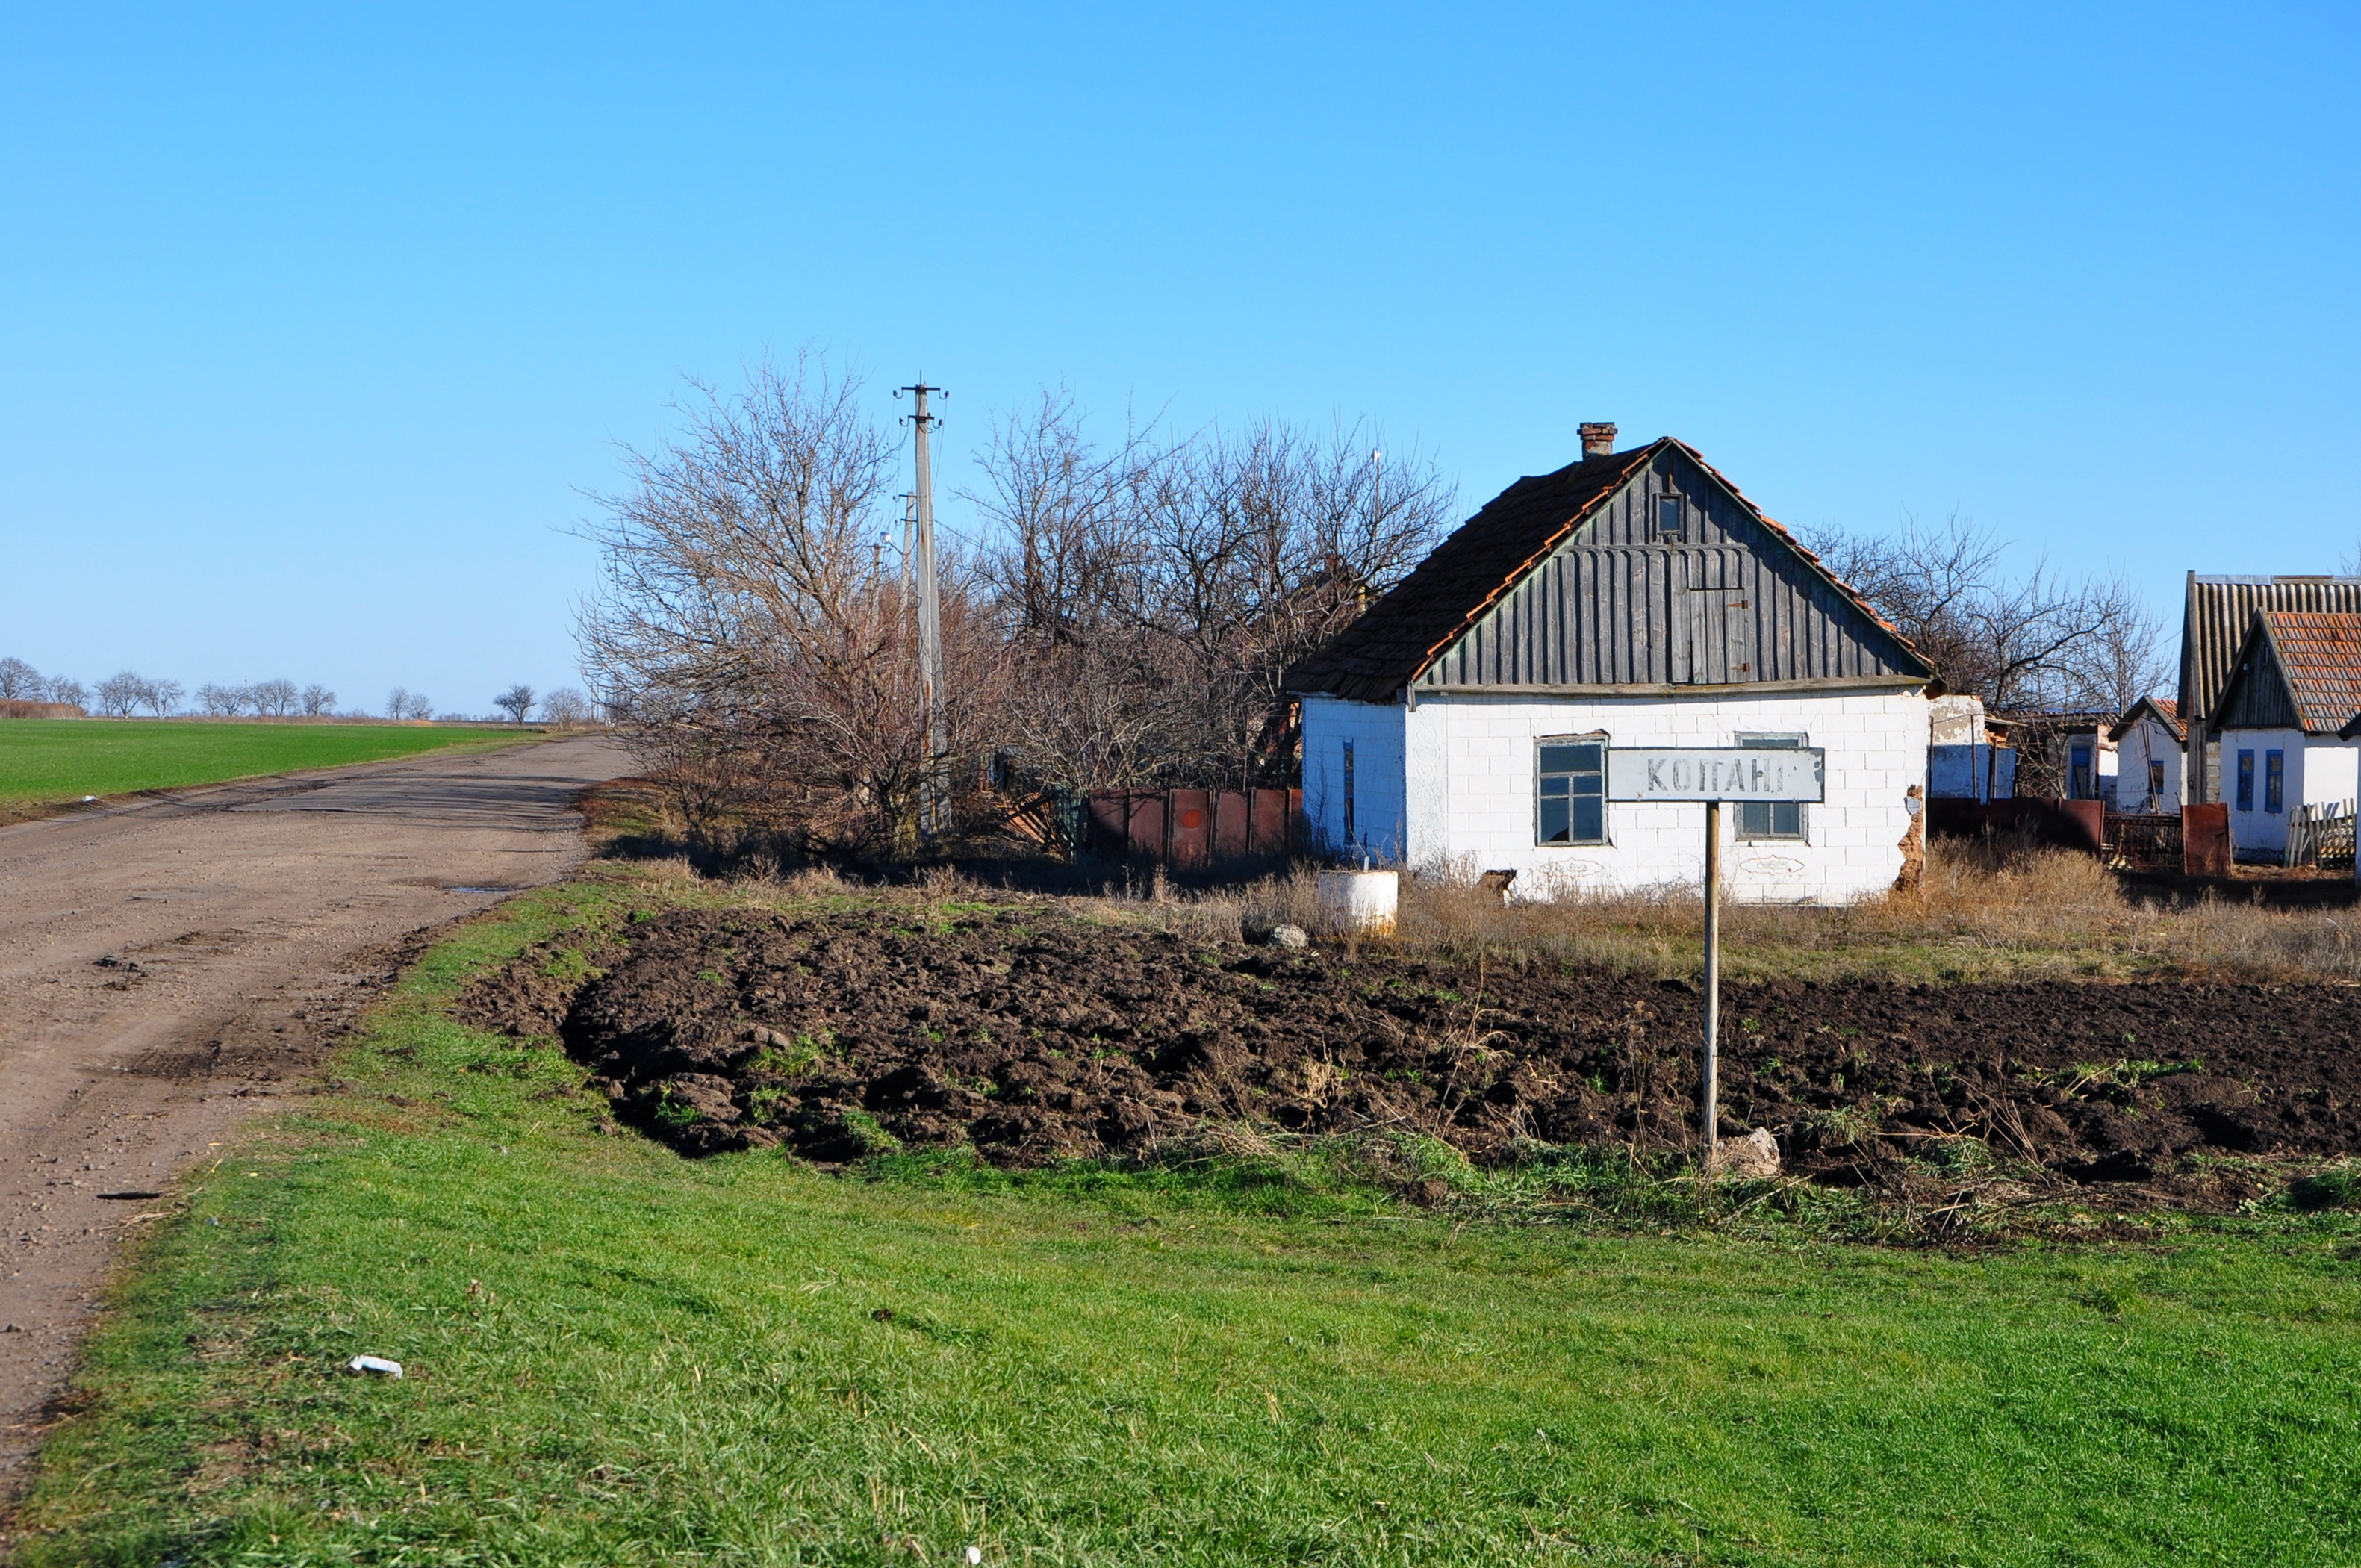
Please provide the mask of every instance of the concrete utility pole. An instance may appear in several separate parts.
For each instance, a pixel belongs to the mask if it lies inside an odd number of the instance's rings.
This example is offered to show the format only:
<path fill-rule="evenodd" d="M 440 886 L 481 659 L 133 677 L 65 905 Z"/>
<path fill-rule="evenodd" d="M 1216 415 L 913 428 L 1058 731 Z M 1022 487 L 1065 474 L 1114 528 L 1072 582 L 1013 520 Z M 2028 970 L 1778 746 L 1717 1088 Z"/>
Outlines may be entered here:
<path fill-rule="evenodd" d="M 944 797 L 942 773 L 948 745 L 942 711 L 942 680 L 939 583 L 934 536 L 929 431 L 938 419 L 928 411 L 929 394 L 949 394 L 922 381 L 896 390 L 913 392 L 916 477 L 913 508 L 915 513 L 921 722 L 928 751 L 921 786 L 920 824 L 922 835 L 931 840 L 948 825 L 948 802 Z"/>

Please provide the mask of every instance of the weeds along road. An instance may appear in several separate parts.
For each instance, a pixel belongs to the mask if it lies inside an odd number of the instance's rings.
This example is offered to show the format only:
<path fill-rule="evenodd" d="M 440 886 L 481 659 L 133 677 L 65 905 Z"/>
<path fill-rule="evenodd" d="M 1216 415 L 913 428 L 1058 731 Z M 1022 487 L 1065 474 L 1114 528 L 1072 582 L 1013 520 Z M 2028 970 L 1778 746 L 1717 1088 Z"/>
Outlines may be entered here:
<path fill-rule="evenodd" d="M 625 752 L 609 740 L 584 738 L 218 786 L 165 800 L 0 829 L 0 1496 L 5 1496 L 70 1367 L 74 1346 L 120 1241 L 157 1215 L 162 1203 L 104 1195 L 162 1191 L 226 1139 L 233 1122 L 262 1098 L 294 1088 L 335 1027 L 368 1001 L 419 946 L 414 935 L 490 905 L 504 890 L 549 883 L 568 874 L 585 855 L 572 797 L 584 786 L 626 772 Z"/>

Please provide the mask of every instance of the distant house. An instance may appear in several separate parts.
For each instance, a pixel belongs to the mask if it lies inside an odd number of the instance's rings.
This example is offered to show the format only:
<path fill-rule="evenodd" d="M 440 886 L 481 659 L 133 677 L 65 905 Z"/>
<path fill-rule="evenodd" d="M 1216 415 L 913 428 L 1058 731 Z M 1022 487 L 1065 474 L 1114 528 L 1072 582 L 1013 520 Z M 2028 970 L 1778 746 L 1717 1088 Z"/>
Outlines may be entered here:
<path fill-rule="evenodd" d="M 2273 858 L 2286 848 L 2288 813 L 2298 806 L 2354 800 L 2361 789 L 2361 741 L 2346 738 L 2348 724 L 2361 710 L 2361 614 L 2267 610 L 2256 611 L 2214 717 L 2234 851 L 2250 858 Z"/>
<path fill-rule="evenodd" d="M 1723 814 L 1734 897 L 1837 903 L 1891 886 L 1917 842 L 1927 756 L 1929 667 L 1904 638 L 1685 444 L 1669 438 L 1615 453 L 1612 425 L 1583 425 L 1583 460 L 1510 486 L 1327 648 L 1289 672 L 1288 688 L 1301 699 L 1305 812 L 1312 833 L 1333 850 L 1416 868 L 1514 872 L 1518 896 L 1692 882 L 1702 874 L 1702 807 L 1610 803 L 1605 798 L 1604 753 L 1610 746 L 1824 747 L 1827 798 L 1822 805 L 1743 805 Z"/>
<path fill-rule="evenodd" d="M 2264 609 L 2317 613 L 2361 613 L 2361 577 L 2202 576 L 2188 574 L 2177 712 L 2186 733 L 2186 801 L 2196 804 L 2227 800 L 2234 784 L 2223 757 L 2217 716 L 2256 611 Z"/>
<path fill-rule="evenodd" d="M 2178 814 L 2183 803 L 2186 730 L 2179 720 L 2176 699 L 2143 696 L 2127 710 L 2110 733 L 2117 753 L 2116 810 L 2144 814 Z"/>
<path fill-rule="evenodd" d="M 2111 710 L 2023 710 L 1994 717 L 2004 728 L 2016 752 L 2015 795 L 2058 799 L 2114 801 L 2118 759 L 2111 730 L 2118 716 Z"/>
<path fill-rule="evenodd" d="M 2015 751 L 2009 742 L 2007 722 L 1988 717 L 1979 697 L 1949 695 L 1933 698 L 1929 704 L 1931 726 L 1927 792 L 1929 797 L 1985 802 L 2011 798 L 2015 793 Z"/>

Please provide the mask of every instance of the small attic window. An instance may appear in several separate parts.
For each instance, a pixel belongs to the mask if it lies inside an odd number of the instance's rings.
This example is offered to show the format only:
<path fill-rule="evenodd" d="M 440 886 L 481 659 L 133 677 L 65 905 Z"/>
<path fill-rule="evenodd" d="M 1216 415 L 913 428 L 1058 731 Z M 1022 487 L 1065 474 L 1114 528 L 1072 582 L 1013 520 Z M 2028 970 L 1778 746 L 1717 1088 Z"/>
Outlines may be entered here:
<path fill-rule="evenodd" d="M 1685 532 L 1685 518 L 1683 499 L 1678 494 L 1668 493 L 1658 496 L 1656 503 L 1656 532 L 1661 537 L 1668 536 L 1678 537 Z"/>

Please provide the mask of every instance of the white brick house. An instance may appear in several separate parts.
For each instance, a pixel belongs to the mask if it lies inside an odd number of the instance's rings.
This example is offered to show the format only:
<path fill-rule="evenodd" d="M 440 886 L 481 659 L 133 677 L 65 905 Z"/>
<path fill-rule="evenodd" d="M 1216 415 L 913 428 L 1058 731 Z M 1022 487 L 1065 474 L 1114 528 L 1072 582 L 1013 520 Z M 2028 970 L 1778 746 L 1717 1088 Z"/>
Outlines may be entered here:
<path fill-rule="evenodd" d="M 2127 710 L 2110 732 L 2117 757 L 2114 805 L 2116 810 L 2135 814 L 2178 815 L 2183 804 L 2186 777 L 2186 736 L 2174 699 L 2143 696 Z"/>
<path fill-rule="evenodd" d="M 1612 427 L 1584 426 L 1584 461 L 1509 488 L 1332 645 L 1289 674 L 1302 707 L 1304 805 L 1313 833 L 1334 851 L 1420 870 L 1517 872 L 1511 892 L 1523 897 L 1697 882 L 1702 876 L 1702 806 L 1606 803 L 1598 766 L 1602 747 L 1807 745 L 1826 750 L 1826 802 L 1804 806 L 1741 806 L 1723 812 L 1730 896 L 1766 901 L 1844 902 L 1892 887 L 1920 829 L 1929 736 L 1928 668 L 1906 641 L 1684 444 L 1670 439 L 1611 454 Z"/>
<path fill-rule="evenodd" d="M 2214 718 L 2214 733 L 2219 736 L 2222 797 L 2228 805 L 2233 852 L 2247 860 L 2277 859 L 2288 846 L 2288 814 L 2301 806 L 2352 802 L 2361 791 L 2361 740 L 2355 739 L 2354 718 L 2361 714 L 2361 613 L 2256 610 Z"/>

